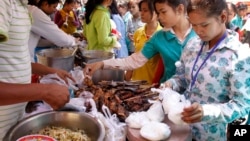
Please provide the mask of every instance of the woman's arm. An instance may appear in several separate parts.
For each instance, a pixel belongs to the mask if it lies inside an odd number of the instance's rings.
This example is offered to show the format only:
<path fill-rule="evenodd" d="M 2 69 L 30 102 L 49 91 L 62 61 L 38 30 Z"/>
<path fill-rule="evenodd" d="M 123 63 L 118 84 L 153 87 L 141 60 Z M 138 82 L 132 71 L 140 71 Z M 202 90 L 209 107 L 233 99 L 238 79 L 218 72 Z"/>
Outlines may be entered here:
<path fill-rule="evenodd" d="M 52 106 L 53 109 L 57 109 L 61 107 L 66 103 L 69 101 L 69 92 L 67 87 L 65 86 L 54 84 L 40 84 L 36 83 L 28 84 L 20 84 L 6 83 L 0 82 L 1 95 L 0 96 L 0 106 L 5 105 L 15 104 L 18 103 L 32 101 L 43 100 Z"/>
<path fill-rule="evenodd" d="M 103 68 L 121 69 L 124 70 L 133 70 L 138 68 L 144 65 L 148 60 L 141 52 L 140 52 L 132 54 L 128 57 L 121 59 L 115 59 L 105 60 L 103 61 L 104 65 Z"/>
<path fill-rule="evenodd" d="M 29 9 L 29 11 L 31 14 L 34 21 L 32 25 L 31 31 L 36 34 L 42 37 L 56 45 L 61 47 L 62 46 L 74 46 L 76 43 L 75 38 L 72 36 L 67 34 L 58 27 L 43 11 L 38 8 L 34 7 L 32 8 L 34 9 Z"/>
<path fill-rule="evenodd" d="M 94 72 L 100 69 L 106 68 L 115 69 L 128 70 L 132 70 L 140 67 L 144 65 L 148 60 L 140 51 L 139 53 L 135 53 L 130 56 L 126 57 L 127 58 L 117 59 L 111 59 L 94 63 L 90 64 L 87 65 L 84 70 L 85 74 L 89 75 L 93 75 Z"/>

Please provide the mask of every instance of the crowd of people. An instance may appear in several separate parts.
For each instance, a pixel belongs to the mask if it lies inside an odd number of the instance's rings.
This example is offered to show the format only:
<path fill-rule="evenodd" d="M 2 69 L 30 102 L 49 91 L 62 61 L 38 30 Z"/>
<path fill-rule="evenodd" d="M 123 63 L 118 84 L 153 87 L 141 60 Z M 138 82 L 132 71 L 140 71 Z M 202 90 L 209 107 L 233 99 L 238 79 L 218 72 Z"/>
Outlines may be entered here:
<path fill-rule="evenodd" d="M 189 124 L 192 130 L 192 136 L 193 140 L 201 141 L 205 140 L 222 141 L 227 140 L 227 128 L 228 124 L 240 118 L 247 116 L 250 110 L 249 82 L 250 76 L 248 72 L 250 68 L 249 60 L 250 56 L 248 52 L 250 51 L 248 44 L 243 45 L 241 32 L 236 32 L 227 28 L 228 23 L 233 26 L 237 26 L 234 22 L 234 16 L 231 22 L 228 18 L 229 15 L 228 4 L 225 0 L 216 0 L 212 1 L 202 0 L 154 0 L 153 5 L 158 16 L 159 21 L 164 28 L 156 32 L 145 43 L 140 51 L 134 53 L 128 57 L 120 59 L 114 59 L 106 60 L 90 64 L 85 69 L 85 73 L 92 75 L 96 70 L 106 68 L 117 68 L 125 70 L 132 70 L 137 69 L 144 65 L 151 58 L 159 53 L 163 61 L 164 73 L 161 79 L 161 83 L 165 86 L 173 89 L 179 92 L 184 89 L 183 94 L 192 102 L 191 106 L 184 108 L 182 115 L 182 120 Z M 178 61 L 182 64 L 178 67 L 184 67 L 183 72 L 175 73 L 176 69 L 175 63 Z M 241 8 L 238 7 L 236 16 L 243 18 L 244 15 L 238 15 Z M 241 30 L 243 23 L 238 28 Z"/>
<path fill-rule="evenodd" d="M 0 98 L 0 140 L 2 140 L 6 133 L 23 115 L 25 107 L 28 101 L 42 100 L 49 104 L 54 109 L 58 109 L 69 101 L 69 92 L 67 87 L 54 84 L 47 84 L 31 83 L 31 74 L 43 75 L 56 73 L 65 81 L 69 78 L 73 80 L 69 73 L 63 70 L 52 68 L 36 63 L 35 52 L 53 45 L 62 46 L 75 46 L 80 39 L 74 37 L 74 33 L 80 33 L 87 42 L 86 50 L 101 50 L 115 53 L 115 58 L 86 65 L 84 69 L 85 74 L 92 75 L 97 69 L 110 68 L 126 70 L 126 80 L 139 80 L 146 79 L 150 84 L 158 83 L 184 94 L 193 104 L 189 107 L 184 108 L 182 115 L 182 120 L 189 124 L 192 130 L 192 138 L 197 141 L 210 140 L 226 141 L 226 131 L 228 124 L 242 117 L 246 117 L 250 111 L 250 77 L 249 72 L 250 68 L 249 41 L 249 20 L 247 14 L 247 6 L 242 2 L 235 4 L 220 0 L 127 0 L 90 0 L 86 1 L 72 0 L 61 1 L 57 0 L 0 0 L 0 15 L 0 87 L 1 91 Z M 180 62 L 184 72 L 176 73 L 176 62 Z M 121 47 L 116 46 L 119 41 Z M 114 30 L 113 21 L 116 27 Z"/>
<path fill-rule="evenodd" d="M 31 74 L 45 75 L 48 74 L 56 73 L 64 80 L 68 78 L 74 79 L 66 71 L 52 68 L 36 63 L 32 63 L 30 57 L 29 46 L 28 48 L 29 37 L 32 25 L 32 19 L 28 11 L 28 4 L 26 0 L 2 0 L 0 3 L 1 7 L 0 16 L 0 58 L 1 71 L 0 80 L 0 87 L 1 91 L 0 98 L 0 109 L 1 113 L 0 118 L 0 139 L 1 141 L 10 127 L 17 123 L 18 120 L 21 120 L 24 113 L 25 107 L 28 101 L 42 100 L 49 104 L 53 109 L 57 109 L 66 104 L 69 100 L 69 92 L 67 87 L 55 84 L 31 84 Z"/>

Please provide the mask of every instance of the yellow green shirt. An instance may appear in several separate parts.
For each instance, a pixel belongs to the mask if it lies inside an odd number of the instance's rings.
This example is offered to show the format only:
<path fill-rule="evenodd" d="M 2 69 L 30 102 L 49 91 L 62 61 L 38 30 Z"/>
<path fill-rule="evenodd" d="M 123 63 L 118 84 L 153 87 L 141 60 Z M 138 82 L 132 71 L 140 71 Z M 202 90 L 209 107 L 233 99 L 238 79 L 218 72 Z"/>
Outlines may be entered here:
<path fill-rule="evenodd" d="M 91 20 L 90 23 L 86 24 L 86 20 L 84 21 L 83 28 L 83 34 L 86 38 L 88 43 L 87 49 L 90 50 L 101 50 L 109 52 L 112 52 L 113 48 L 117 41 L 116 37 L 110 35 L 112 28 L 111 30 L 110 16 L 109 9 L 100 5 L 95 8 L 90 17 Z"/>
<path fill-rule="evenodd" d="M 132 78 L 130 79 L 135 80 L 147 80 L 149 84 L 152 84 L 152 81 L 155 75 L 159 59 L 160 59 L 160 55 L 158 54 L 148 60 L 148 62 L 141 67 L 137 69 L 133 70 Z M 140 52 L 142 48 L 143 48 L 145 43 L 147 42 L 150 37 L 147 37 L 145 30 L 146 25 L 136 30 L 134 34 L 134 40 L 135 52 Z M 163 28 L 161 27 L 159 23 L 158 26 L 155 32 Z"/>

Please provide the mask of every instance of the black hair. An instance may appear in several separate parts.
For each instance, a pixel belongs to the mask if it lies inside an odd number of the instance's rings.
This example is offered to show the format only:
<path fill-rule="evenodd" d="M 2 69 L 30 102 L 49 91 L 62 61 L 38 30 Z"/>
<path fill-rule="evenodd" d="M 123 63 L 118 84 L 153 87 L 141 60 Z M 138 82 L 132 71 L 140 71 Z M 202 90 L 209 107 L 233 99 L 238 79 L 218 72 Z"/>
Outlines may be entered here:
<path fill-rule="evenodd" d="M 49 4 L 47 5 L 55 4 L 60 2 L 60 0 L 28 0 L 28 4 L 31 5 L 38 6 L 36 7 L 41 7 L 44 2 L 47 2 Z"/>
<path fill-rule="evenodd" d="M 86 11 L 85 14 L 86 24 L 89 24 L 91 20 L 90 21 L 90 17 L 93 11 L 95 10 L 96 6 L 101 4 L 101 2 L 102 4 L 104 0 L 88 0 L 85 6 Z"/>
<path fill-rule="evenodd" d="M 110 13 L 110 16 L 112 20 L 113 18 L 113 14 L 119 14 L 118 8 L 116 0 L 113 0 L 110 6 L 109 7 L 111 15 Z"/>
<path fill-rule="evenodd" d="M 228 6 L 230 6 L 235 14 L 239 13 L 238 12 L 236 5 L 231 2 L 226 3 L 228 4 Z M 228 7 L 228 8 L 229 8 L 229 7 Z"/>
<path fill-rule="evenodd" d="M 154 0 L 154 6 L 155 8 L 155 4 L 158 3 L 166 3 L 167 4 L 174 10 L 181 4 L 183 4 L 185 9 L 184 9 L 186 13 L 187 4 L 187 0 Z"/>
<path fill-rule="evenodd" d="M 77 3 L 77 0 L 65 0 L 64 5 L 66 4 Z"/>
<path fill-rule="evenodd" d="M 238 10 L 246 10 L 247 9 L 247 5 L 242 2 L 240 2 L 236 4 Z"/>
<path fill-rule="evenodd" d="M 113 0 L 110 6 L 109 6 L 111 14 L 119 14 L 118 8 L 116 0 Z"/>
<path fill-rule="evenodd" d="M 37 6 L 38 0 L 28 0 L 28 4 L 31 5 Z"/>
<path fill-rule="evenodd" d="M 227 10 L 227 4 L 225 0 L 188 0 L 187 13 L 189 13 L 195 10 L 201 10 L 206 12 L 206 16 L 209 17 L 213 16 L 217 16 L 221 15 L 221 14 L 223 10 Z"/>
<path fill-rule="evenodd" d="M 149 10 L 152 16 L 153 16 L 153 14 L 155 11 L 154 3 L 153 0 L 141 0 L 139 3 L 139 9 L 141 12 L 141 7 L 142 3 L 147 3 Z"/>

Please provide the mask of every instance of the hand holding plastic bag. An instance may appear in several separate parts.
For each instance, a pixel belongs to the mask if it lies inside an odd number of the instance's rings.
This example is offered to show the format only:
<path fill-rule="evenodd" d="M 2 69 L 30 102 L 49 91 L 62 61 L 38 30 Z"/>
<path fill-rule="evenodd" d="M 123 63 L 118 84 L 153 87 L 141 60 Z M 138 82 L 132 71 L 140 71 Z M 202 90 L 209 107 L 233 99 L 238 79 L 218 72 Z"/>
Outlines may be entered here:
<path fill-rule="evenodd" d="M 76 87 L 74 82 L 68 78 L 67 77 L 68 83 L 68 84 L 55 73 L 56 74 L 50 74 L 43 76 L 41 80 L 40 79 L 40 83 L 45 84 L 57 84 L 66 86 L 70 89 L 77 90 L 79 89 Z"/>
<path fill-rule="evenodd" d="M 187 107 L 191 105 L 191 102 L 185 98 L 185 96 L 178 93 L 169 88 L 160 89 L 156 89 L 154 88 L 150 90 L 154 91 L 152 92 L 156 92 L 160 93 L 159 96 L 162 100 L 162 103 L 165 114 L 169 114 L 168 115 L 169 120 L 176 124 L 180 125 L 187 124 L 181 119 L 182 115 L 181 114 L 183 110 L 184 107 Z"/>
<path fill-rule="evenodd" d="M 75 82 L 68 78 L 67 79 L 68 83 L 67 83 L 55 73 L 56 74 L 50 74 L 43 76 L 41 80 L 40 79 L 40 83 L 47 84 L 57 84 L 66 86 L 70 89 L 74 90 L 78 90 L 78 88 L 81 88 L 83 84 L 84 76 L 83 71 L 82 73 L 82 69 L 76 68 L 72 71 L 70 71 L 70 73 L 72 77 L 73 79 L 74 77 Z M 78 87 L 75 86 L 77 85 Z"/>

